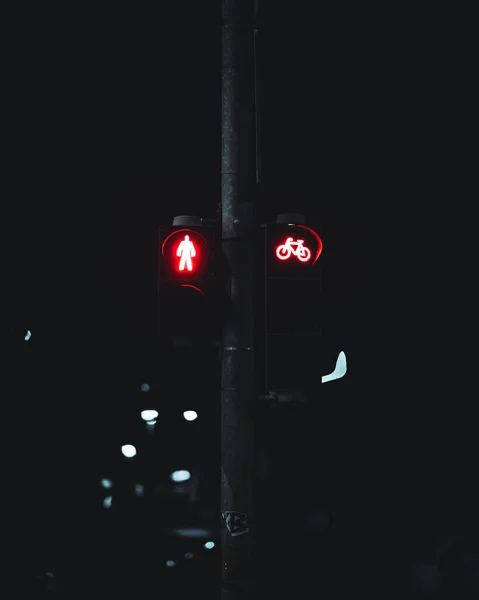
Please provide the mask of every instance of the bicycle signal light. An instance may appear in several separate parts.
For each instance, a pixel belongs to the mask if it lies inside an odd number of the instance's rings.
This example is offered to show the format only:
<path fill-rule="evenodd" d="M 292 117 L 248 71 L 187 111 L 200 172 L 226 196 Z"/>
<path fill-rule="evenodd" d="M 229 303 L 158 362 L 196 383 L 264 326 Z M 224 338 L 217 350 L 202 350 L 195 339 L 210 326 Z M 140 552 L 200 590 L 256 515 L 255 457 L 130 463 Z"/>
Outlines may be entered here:
<path fill-rule="evenodd" d="M 273 256 L 279 263 L 288 264 L 292 267 L 300 264 L 313 266 L 316 263 L 322 251 L 322 242 L 320 237 L 312 228 L 299 224 L 284 226 L 276 226 L 276 234 L 273 233 L 271 237 L 270 248 L 273 252 Z"/>
<path fill-rule="evenodd" d="M 292 237 L 287 237 L 284 243 L 280 245 L 276 249 L 276 255 L 278 259 L 283 261 L 295 257 L 301 262 L 308 262 L 311 258 L 311 251 L 308 247 L 304 245 L 304 239 L 295 239 Z"/>

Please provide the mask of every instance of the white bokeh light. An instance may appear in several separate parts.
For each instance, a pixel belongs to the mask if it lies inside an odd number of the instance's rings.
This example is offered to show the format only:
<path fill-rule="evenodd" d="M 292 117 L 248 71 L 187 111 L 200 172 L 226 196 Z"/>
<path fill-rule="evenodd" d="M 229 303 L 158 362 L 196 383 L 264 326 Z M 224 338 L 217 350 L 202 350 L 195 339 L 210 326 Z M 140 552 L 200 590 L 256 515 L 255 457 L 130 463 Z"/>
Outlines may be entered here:
<path fill-rule="evenodd" d="M 211 535 L 211 531 L 209 529 L 189 527 L 185 528 L 176 528 L 171 530 L 171 533 L 176 536 L 186 538 L 204 538 L 208 539 Z"/>
<path fill-rule="evenodd" d="M 183 416 L 185 420 L 190 421 L 197 419 L 198 415 L 195 410 L 186 410 L 188 411 L 184 411 Z"/>
<path fill-rule="evenodd" d="M 101 484 L 103 488 L 107 489 L 111 488 L 113 484 L 111 480 L 106 478 L 104 478 L 101 480 Z"/>
<path fill-rule="evenodd" d="M 205 543 L 204 546 L 207 549 L 211 549 L 215 547 L 215 543 L 213 541 L 209 541 Z"/>
<path fill-rule="evenodd" d="M 150 391 L 150 387 L 148 383 L 143 383 L 140 388 L 142 392 L 148 392 Z"/>
<path fill-rule="evenodd" d="M 149 410 L 145 410 L 141 411 L 141 418 L 145 421 L 154 421 L 158 416 L 158 411 L 153 409 L 147 409 Z"/>
<path fill-rule="evenodd" d="M 173 482 L 183 482 L 188 480 L 192 477 L 191 476 L 190 472 L 186 470 L 177 470 L 179 471 L 174 471 L 170 476 Z"/>
<path fill-rule="evenodd" d="M 130 458 L 134 457 L 137 453 L 136 447 L 130 444 L 126 444 L 121 447 L 122 452 L 125 457 Z"/>
<path fill-rule="evenodd" d="M 30 340 L 31 336 L 32 335 L 30 330 L 27 330 L 25 336 L 24 335 L 24 340 L 26 341 Z"/>

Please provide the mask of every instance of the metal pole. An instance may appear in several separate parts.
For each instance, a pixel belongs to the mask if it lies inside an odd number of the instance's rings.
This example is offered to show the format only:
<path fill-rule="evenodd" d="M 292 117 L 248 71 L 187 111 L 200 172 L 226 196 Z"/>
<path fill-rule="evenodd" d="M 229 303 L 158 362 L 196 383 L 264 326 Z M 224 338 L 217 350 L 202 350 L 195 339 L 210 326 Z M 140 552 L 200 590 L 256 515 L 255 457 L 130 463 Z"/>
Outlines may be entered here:
<path fill-rule="evenodd" d="M 256 184 L 262 184 L 262 179 L 261 145 L 261 125 L 260 121 L 261 115 L 260 97 L 261 99 L 260 86 L 259 63 L 259 21 L 260 17 L 259 6 L 259 0 L 254 0 L 254 47 L 254 102 L 255 108 L 254 112 L 255 118 L 255 152 L 256 162 L 255 166 L 256 176 Z"/>
<path fill-rule="evenodd" d="M 255 231 L 256 219 L 253 202 L 255 179 L 253 5 L 252 0 L 222 0 L 222 123 L 221 188 L 222 248 L 228 268 L 228 293 L 230 300 L 230 313 L 223 332 L 222 347 L 221 420 L 221 508 L 223 523 L 221 545 L 223 586 L 222 598 L 250 598 L 251 578 L 248 574 L 252 559 L 253 541 L 252 519 L 253 515 L 253 433 L 251 409 L 256 399 L 254 348 L 254 306 L 253 302 L 255 251 Z"/>

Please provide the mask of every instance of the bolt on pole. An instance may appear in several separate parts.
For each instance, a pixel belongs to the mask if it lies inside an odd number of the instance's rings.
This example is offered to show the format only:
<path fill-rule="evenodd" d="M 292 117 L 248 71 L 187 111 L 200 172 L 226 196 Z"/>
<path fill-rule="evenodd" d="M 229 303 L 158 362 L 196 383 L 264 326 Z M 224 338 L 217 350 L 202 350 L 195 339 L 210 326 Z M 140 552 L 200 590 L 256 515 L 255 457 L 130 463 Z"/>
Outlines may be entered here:
<path fill-rule="evenodd" d="M 251 412 L 256 396 L 254 348 L 254 279 L 256 218 L 254 205 L 255 161 L 254 68 L 253 0 L 222 0 L 222 50 L 221 201 L 222 249 L 227 265 L 228 276 L 227 291 L 230 303 L 229 315 L 222 337 L 221 409 L 221 513 L 222 519 L 221 554 L 223 583 L 222 598 L 249 598 L 247 568 L 252 562 L 253 540 L 253 423 Z"/>

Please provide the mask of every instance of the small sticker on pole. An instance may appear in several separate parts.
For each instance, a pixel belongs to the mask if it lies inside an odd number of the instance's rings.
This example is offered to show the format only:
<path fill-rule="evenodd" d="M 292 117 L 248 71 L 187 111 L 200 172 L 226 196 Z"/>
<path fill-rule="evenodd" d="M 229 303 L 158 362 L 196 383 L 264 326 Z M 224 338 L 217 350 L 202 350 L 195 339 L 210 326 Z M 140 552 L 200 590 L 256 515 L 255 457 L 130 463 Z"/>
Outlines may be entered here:
<path fill-rule="evenodd" d="M 247 517 L 246 513 L 235 511 L 222 511 L 222 517 L 228 530 L 232 537 L 241 535 L 250 532 L 247 524 Z"/>

